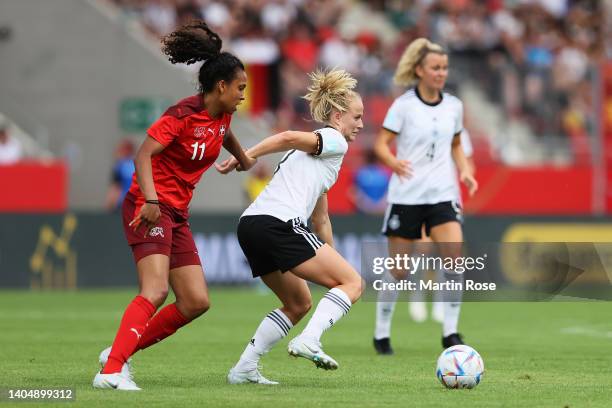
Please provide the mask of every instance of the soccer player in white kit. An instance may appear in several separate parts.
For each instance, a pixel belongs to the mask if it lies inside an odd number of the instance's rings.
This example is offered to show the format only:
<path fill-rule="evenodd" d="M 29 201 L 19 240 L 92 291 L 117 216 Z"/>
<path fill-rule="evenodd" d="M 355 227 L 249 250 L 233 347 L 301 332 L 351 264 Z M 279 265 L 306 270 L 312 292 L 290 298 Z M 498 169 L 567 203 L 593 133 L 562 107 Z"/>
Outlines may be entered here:
<path fill-rule="evenodd" d="M 388 195 L 389 207 L 384 217 L 383 232 L 388 238 L 389 256 L 411 254 L 415 241 L 422 238 L 422 226 L 434 242 L 446 244 L 439 247 L 441 257 L 460 257 L 463 238 L 461 223 L 462 219 L 455 166 L 459 172 L 459 180 L 467 185 L 470 195 L 476 191 L 478 186 L 461 146 L 460 135 L 463 129 L 463 106 L 459 99 L 443 91 L 448 74 L 448 56 L 441 47 L 424 38 L 420 38 L 413 41 L 405 50 L 398 64 L 394 79 L 397 84 L 403 86 L 415 85 L 395 100 L 388 112 L 375 144 L 375 150 L 381 161 L 390 167 L 394 173 L 390 181 Z M 388 295 L 397 297 L 397 293 L 381 293 L 377 305 L 374 345 L 379 354 L 392 354 L 389 335 L 392 310 L 389 306 L 396 301 Z M 444 304 L 442 344 L 444 348 L 464 343 L 457 331 L 460 306 L 460 301 L 456 298 Z M 384 279 L 390 282 L 405 278 L 408 272 L 395 269 L 385 275 Z M 445 273 L 446 279 L 461 280 L 463 276 L 448 269 Z M 389 144 L 397 138 L 397 155 L 392 154 Z"/>
<path fill-rule="evenodd" d="M 359 298 L 362 292 L 362 278 L 349 263 L 334 249 L 331 223 L 328 215 L 327 192 L 336 181 L 349 142 L 353 141 L 362 126 L 363 105 L 359 95 L 354 91 L 357 81 L 342 69 L 329 71 L 310 74 L 312 83 L 306 96 L 314 120 L 327 125 L 313 132 L 288 131 L 267 138 L 247 151 L 246 155 L 253 158 L 275 152 L 288 151 L 279 163 L 271 180 L 259 196 L 243 213 L 238 226 L 238 239 L 255 277 L 259 276 L 281 301 L 282 307 L 272 311 L 262 320 L 238 361 L 228 374 L 228 382 L 232 384 L 248 383 L 279 384 L 262 377 L 258 367 L 259 359 L 288 333 L 309 311 L 312 301 L 307 281 L 314 282 L 330 289 L 321 300 L 304 330 L 288 344 L 288 354 L 313 361 L 318 368 L 337 369 L 339 364 L 322 350 L 320 339 L 323 332 L 335 325 Z M 236 160 L 228 159 L 217 168 L 223 172 L 239 167 Z M 306 224 L 310 217 L 313 231 Z"/>
<path fill-rule="evenodd" d="M 425 294 L 421 291 L 411 292 L 409 304 L 409 313 L 412 319 L 416 322 L 424 322 L 427 318 L 427 311 L 425 301 Z M 473 173 L 475 173 L 475 164 L 473 158 L 473 148 L 469 133 L 465 128 L 461 133 L 461 145 L 469 165 Z M 424 224 L 422 227 L 422 238 L 416 242 L 412 253 L 428 255 L 432 253 L 432 239 L 427 235 Z M 434 291 L 432 294 L 432 316 L 433 320 L 439 323 L 443 323 L 443 301 L 441 293 Z M 394 306 L 391 302 L 387 309 L 390 315 L 376 321 L 383 327 L 379 328 L 379 334 L 384 338 L 390 337 L 391 321 Z M 436 270 L 436 278 L 438 282 L 442 282 L 444 278 L 442 270 Z M 423 270 L 416 273 L 422 277 Z M 461 203 L 461 194 L 456 200 Z M 392 348 L 388 349 L 392 354 Z"/>

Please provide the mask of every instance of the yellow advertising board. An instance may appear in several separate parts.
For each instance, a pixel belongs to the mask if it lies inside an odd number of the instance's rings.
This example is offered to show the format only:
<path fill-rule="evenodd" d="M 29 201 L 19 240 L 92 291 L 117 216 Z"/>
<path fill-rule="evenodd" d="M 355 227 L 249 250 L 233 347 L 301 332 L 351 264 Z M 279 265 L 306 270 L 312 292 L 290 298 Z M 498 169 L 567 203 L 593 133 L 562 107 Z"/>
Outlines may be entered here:
<path fill-rule="evenodd" d="M 503 235 L 500 256 L 500 261 L 503 273 L 508 280 L 517 285 L 531 283 L 534 279 L 541 280 L 553 280 L 565 277 L 572 280 L 576 283 L 595 284 L 612 282 L 612 223 L 517 223 L 509 227 Z"/>

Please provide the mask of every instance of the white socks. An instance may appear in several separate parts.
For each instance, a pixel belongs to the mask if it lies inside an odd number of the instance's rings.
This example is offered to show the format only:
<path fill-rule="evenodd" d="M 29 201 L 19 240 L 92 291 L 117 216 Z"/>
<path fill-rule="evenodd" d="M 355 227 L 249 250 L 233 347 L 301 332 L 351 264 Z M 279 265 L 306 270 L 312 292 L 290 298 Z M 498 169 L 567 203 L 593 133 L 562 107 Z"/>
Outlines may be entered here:
<path fill-rule="evenodd" d="M 432 310 L 432 317 L 436 322 L 443 323 L 444 310 L 444 306 L 442 296 L 439 291 L 432 292 L 432 303 L 433 301 Z M 435 270 L 435 276 L 436 282 L 443 282 L 444 276 L 444 272 L 440 269 Z"/>
<path fill-rule="evenodd" d="M 462 296 L 462 292 L 456 291 L 445 291 L 443 294 L 444 307 L 443 328 L 443 338 L 458 331 L 458 323 L 461 306 Z M 452 271 L 444 271 L 444 281 L 464 282 L 463 274 L 459 274 Z"/>
<path fill-rule="evenodd" d="M 426 322 L 427 318 L 427 313 L 426 294 L 417 284 L 417 289 L 410 292 L 408 306 L 409 313 L 412 320 L 418 323 Z M 407 279 L 418 284 L 419 281 L 425 278 L 426 272 L 420 267 L 414 274 L 410 275 Z"/>
<path fill-rule="evenodd" d="M 333 288 L 326 293 L 319 303 L 313 315 L 301 335 L 319 341 L 324 331 L 331 327 L 343 316 L 348 313 L 352 304 L 347 294 L 338 288 Z"/>
<path fill-rule="evenodd" d="M 238 371 L 250 371 L 257 368 L 257 365 L 261 357 L 266 353 L 280 340 L 286 336 L 293 325 L 289 319 L 279 308 L 270 313 L 263 319 L 249 343 L 246 347 L 235 367 Z M 313 315 L 301 335 L 314 340 L 319 341 L 324 331 L 330 328 L 343 316 L 350 310 L 351 302 L 347 294 L 338 288 L 333 288 L 325 294 L 319 303 Z"/>
<path fill-rule="evenodd" d="M 379 291 L 376 306 L 376 320 L 374 338 L 378 340 L 384 338 L 389 338 L 391 331 L 391 324 L 395 306 L 398 295 L 398 291 L 386 290 L 388 291 Z M 398 282 L 387 270 L 382 279 L 384 283 L 394 283 Z"/>
<path fill-rule="evenodd" d="M 287 316 L 279 309 L 275 309 L 266 316 L 262 321 L 241 356 L 239 361 L 235 367 L 241 371 L 250 371 L 256 368 L 260 358 L 266 353 L 280 340 L 286 336 L 293 325 Z"/>
<path fill-rule="evenodd" d="M 392 319 L 398 295 L 398 291 L 379 291 L 376 307 L 376 321 L 374 338 L 378 340 L 384 338 L 390 338 Z M 444 337 L 458 332 L 458 324 L 461 307 L 462 293 L 457 291 L 439 292 L 434 292 L 434 302 L 440 302 L 443 306 L 443 323 L 442 331 Z M 450 271 L 437 272 L 438 283 L 452 280 L 456 282 L 463 282 L 463 275 Z M 399 282 L 387 271 L 383 276 L 382 280 L 386 283 L 392 283 Z M 439 318 L 442 313 L 437 312 Z"/>

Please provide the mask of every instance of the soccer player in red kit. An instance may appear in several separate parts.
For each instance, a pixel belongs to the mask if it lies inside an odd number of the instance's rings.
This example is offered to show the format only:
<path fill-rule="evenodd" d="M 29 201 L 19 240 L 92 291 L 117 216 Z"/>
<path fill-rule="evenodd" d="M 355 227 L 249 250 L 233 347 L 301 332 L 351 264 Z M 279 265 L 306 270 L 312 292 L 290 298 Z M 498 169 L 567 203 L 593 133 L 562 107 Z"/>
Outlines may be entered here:
<path fill-rule="evenodd" d="M 246 76 L 243 64 L 232 54 L 221 51 L 222 41 L 203 21 L 195 21 L 164 37 L 162 49 L 172 63 L 192 63 L 204 61 L 199 71 L 199 93 L 180 101 L 165 112 L 151 127 L 135 158 L 136 170 L 131 188 L 124 201 L 122 209 L 124 231 L 133 253 L 137 268 L 140 292 L 126 308 L 112 346 L 101 353 L 100 361 L 104 368 L 94 377 L 93 387 L 126 390 L 139 390 L 130 373 L 129 357 L 137 351 L 150 346 L 175 333 L 178 329 L 205 312 L 209 307 L 208 293 L 203 271 L 188 222 L 188 208 L 195 186 L 203 174 L 218 158 L 222 145 L 247 169 L 255 163 L 255 159 L 248 158 L 230 128 L 232 114 L 244 98 Z M 177 301 L 156 312 L 166 299 L 170 285 L 173 290 Z"/>

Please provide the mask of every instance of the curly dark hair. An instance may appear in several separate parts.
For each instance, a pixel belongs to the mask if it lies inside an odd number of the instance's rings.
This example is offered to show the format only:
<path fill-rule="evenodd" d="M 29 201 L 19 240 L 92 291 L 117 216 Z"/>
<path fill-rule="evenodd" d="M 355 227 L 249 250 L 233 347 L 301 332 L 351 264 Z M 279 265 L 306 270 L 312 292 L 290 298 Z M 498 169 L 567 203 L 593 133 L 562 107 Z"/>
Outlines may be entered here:
<path fill-rule="evenodd" d="M 238 69 L 245 71 L 244 65 L 237 57 L 227 52 L 221 52 L 222 40 L 215 32 L 211 30 L 205 22 L 200 20 L 195 20 L 181 27 L 162 38 L 162 52 L 167 55 L 171 64 L 184 63 L 189 65 L 201 61 L 205 61 L 198 72 L 199 93 L 206 93 L 213 90 L 218 81 L 223 80 L 229 82 L 234 79 Z"/>

